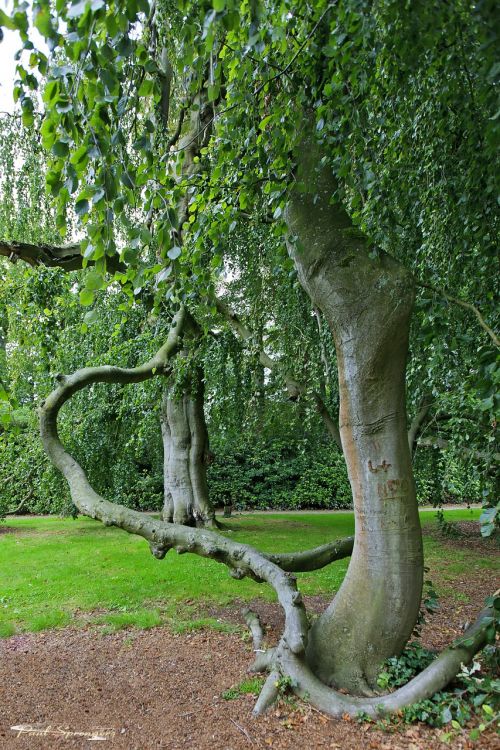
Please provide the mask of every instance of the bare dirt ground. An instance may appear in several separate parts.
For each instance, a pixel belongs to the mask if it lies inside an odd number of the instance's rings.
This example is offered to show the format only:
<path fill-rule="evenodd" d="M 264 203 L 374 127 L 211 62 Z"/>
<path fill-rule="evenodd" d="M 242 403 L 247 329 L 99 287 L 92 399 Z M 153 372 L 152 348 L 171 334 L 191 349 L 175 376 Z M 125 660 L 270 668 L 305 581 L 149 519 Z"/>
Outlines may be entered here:
<path fill-rule="evenodd" d="M 71 629 L 16 636 L 0 641 L 0 749 L 88 748 L 100 736 L 111 750 L 153 750 L 159 748 L 171 750 L 264 750 L 268 748 L 317 750 L 442 750 L 446 749 L 499 750 L 500 740 L 492 730 L 474 744 L 467 739 L 467 733 L 455 736 L 447 746 L 438 738 L 441 732 L 422 725 L 408 726 L 388 734 L 370 725 L 344 720 L 332 720 L 299 701 L 292 705 L 282 702 L 262 718 L 252 719 L 253 695 L 243 695 L 234 700 L 225 700 L 221 693 L 247 679 L 246 671 L 253 658 L 250 643 L 240 635 L 221 633 L 209 630 L 175 636 L 164 627 L 146 631 L 129 630 L 107 635 L 96 629 Z M 440 610 L 421 634 L 423 645 L 438 649 L 458 635 L 466 621 L 473 619 L 496 584 L 490 570 L 468 576 L 459 583 L 463 598 L 442 598 Z M 277 605 L 256 601 L 252 606 L 269 626 L 268 639 L 272 642 L 281 629 L 281 615 Z M 243 622 L 238 602 L 226 610 L 212 610 L 211 614 L 231 622 Z M 305 602 L 312 611 L 320 611 L 325 603 L 319 596 Z"/>

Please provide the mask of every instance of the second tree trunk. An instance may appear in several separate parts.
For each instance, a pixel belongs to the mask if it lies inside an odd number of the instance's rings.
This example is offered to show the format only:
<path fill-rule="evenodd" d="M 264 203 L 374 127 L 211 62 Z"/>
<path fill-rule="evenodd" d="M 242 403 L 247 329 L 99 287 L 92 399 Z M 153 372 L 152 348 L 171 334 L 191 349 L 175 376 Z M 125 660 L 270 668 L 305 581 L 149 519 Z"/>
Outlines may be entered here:
<path fill-rule="evenodd" d="M 161 413 L 161 422 L 164 451 L 164 497 L 163 520 L 185 525 L 213 525 L 214 515 L 209 499 L 206 471 L 210 458 L 208 439 L 203 407 L 204 403 L 203 380 L 199 371 L 194 379 L 180 396 L 167 389 L 164 394 Z"/>

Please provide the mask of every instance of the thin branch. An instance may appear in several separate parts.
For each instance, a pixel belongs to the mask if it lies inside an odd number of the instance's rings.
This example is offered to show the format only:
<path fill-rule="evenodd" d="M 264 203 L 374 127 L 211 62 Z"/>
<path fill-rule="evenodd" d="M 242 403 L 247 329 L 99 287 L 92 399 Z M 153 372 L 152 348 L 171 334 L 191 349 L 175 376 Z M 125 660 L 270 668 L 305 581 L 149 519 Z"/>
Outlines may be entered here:
<path fill-rule="evenodd" d="M 321 23 L 329 11 L 333 8 L 336 3 L 330 3 L 326 8 L 318 20 L 289 62 L 279 73 L 277 73 L 258 87 L 254 94 L 256 97 L 268 84 L 286 74 L 306 45 L 309 40 L 314 34 Z"/>
<path fill-rule="evenodd" d="M 171 147 L 176 144 L 181 134 L 182 128 L 186 113 L 189 107 L 187 104 L 181 108 L 179 115 L 177 127 L 174 133 L 167 143 L 166 147 L 166 151 L 169 152 Z"/>
<path fill-rule="evenodd" d="M 265 81 L 253 92 L 253 97 L 258 96 L 267 85 L 284 75 L 288 72 L 300 53 L 302 52 L 307 43 L 314 34 L 322 21 L 329 11 L 334 7 L 335 3 L 331 3 L 327 7 L 296 52 L 292 57 L 288 64 L 276 74 Z M 214 113 L 208 123 L 193 136 L 192 140 L 185 144 L 184 148 L 192 144 L 208 126 L 216 119 L 242 105 L 241 101 L 233 104 Z M 170 153 L 176 153 L 184 149 L 179 149 Z"/>
<path fill-rule="evenodd" d="M 417 282 L 417 286 L 431 290 L 434 293 L 463 308 L 473 312 L 477 319 L 479 324 L 491 339 L 496 347 L 500 349 L 500 339 L 496 334 L 487 324 L 477 307 L 471 303 L 450 295 L 443 290 L 426 283 Z"/>
<path fill-rule="evenodd" d="M 338 539 L 312 549 L 291 553 L 281 553 L 277 554 L 267 553 L 262 553 L 271 561 L 278 565 L 284 570 L 288 572 L 308 572 L 320 569 L 335 561 L 351 556 L 354 544 L 354 536 Z"/>
<path fill-rule="evenodd" d="M 497 465 L 500 461 L 500 453 L 496 452 L 478 451 L 463 446 L 461 447 L 456 446 L 457 452 L 465 457 L 469 457 L 471 456 L 479 460 L 493 461 Z M 430 436 L 417 439 L 417 446 L 438 448 L 440 450 L 444 450 L 455 447 L 451 442 L 438 436 Z"/>
<path fill-rule="evenodd" d="M 251 737 L 246 729 L 231 718 L 229 719 L 243 735 L 247 738 L 249 742 L 253 745 L 254 743 Z"/>
<path fill-rule="evenodd" d="M 285 71 L 275 64 L 271 63 L 272 62 L 262 60 L 253 56 L 246 52 L 245 57 L 258 64 L 263 66 L 267 66 L 276 70 L 282 75 Z M 223 47 L 225 47 L 231 51 L 236 52 L 235 48 L 231 47 L 225 40 Z"/>
<path fill-rule="evenodd" d="M 416 439 L 433 403 L 428 397 L 424 397 L 421 402 L 420 406 L 412 422 L 408 431 L 408 440 L 410 453 L 413 454 L 415 447 L 415 443 Z"/>
<path fill-rule="evenodd" d="M 226 306 L 219 298 L 215 302 L 217 310 L 226 321 L 237 336 L 243 341 L 248 341 L 252 339 L 253 335 L 251 331 L 244 325 L 237 315 Z M 313 391 L 312 394 L 317 409 L 321 416 L 330 435 L 340 449 L 342 449 L 342 445 L 338 425 L 330 414 L 328 409 L 322 398 L 317 392 Z M 306 386 L 295 379 L 296 378 L 290 373 L 286 371 L 283 375 L 290 400 L 295 400 L 301 395 L 305 395 L 308 390 Z M 268 355 L 265 351 L 260 351 L 258 356 L 261 364 L 268 369 L 272 371 L 279 367 L 279 363 Z"/>

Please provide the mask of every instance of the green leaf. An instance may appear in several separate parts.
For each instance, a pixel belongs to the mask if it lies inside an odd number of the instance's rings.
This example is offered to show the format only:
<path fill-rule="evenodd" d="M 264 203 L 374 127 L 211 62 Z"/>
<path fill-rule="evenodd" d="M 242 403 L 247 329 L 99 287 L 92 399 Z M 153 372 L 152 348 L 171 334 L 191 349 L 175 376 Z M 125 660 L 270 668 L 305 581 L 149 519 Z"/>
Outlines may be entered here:
<path fill-rule="evenodd" d="M 170 259 L 175 260 L 181 255 L 182 251 L 181 247 L 177 246 L 173 246 L 167 253 L 167 255 Z"/>
<path fill-rule="evenodd" d="M 0 9 L 0 27 L 4 27 L 14 31 L 18 28 L 14 20 L 9 17 L 4 11 Z"/>
<path fill-rule="evenodd" d="M 153 91 L 154 85 L 153 80 L 146 78 L 139 87 L 138 94 L 141 97 L 146 97 L 151 95 Z"/>
<path fill-rule="evenodd" d="M 87 325 L 91 325 L 95 323 L 99 320 L 99 315 L 97 311 L 95 310 L 91 310 L 84 315 L 84 321 Z"/>
<path fill-rule="evenodd" d="M 75 207 L 75 211 L 77 215 L 81 217 L 87 214 L 89 210 L 89 203 L 87 199 L 81 199 L 76 202 Z"/>
<path fill-rule="evenodd" d="M 102 275 L 94 271 L 89 274 L 86 278 L 86 288 L 92 291 L 96 291 L 102 288 L 104 284 L 104 279 Z"/>
<path fill-rule="evenodd" d="M 89 306 L 93 303 L 94 299 L 94 294 L 93 290 L 85 289 L 80 292 L 79 299 L 80 297 L 80 303 L 84 306 Z"/>
<path fill-rule="evenodd" d="M 63 158 L 67 156 L 69 152 L 69 148 L 68 143 L 61 141 L 57 141 L 52 148 L 52 152 L 55 156 Z"/>
<path fill-rule="evenodd" d="M 52 24 L 49 7 L 45 6 L 38 9 L 38 11 L 34 13 L 34 25 L 44 38 L 52 37 L 55 31 Z"/>
<path fill-rule="evenodd" d="M 50 80 L 46 85 L 44 89 L 42 97 L 45 102 L 52 103 L 56 99 L 59 94 L 60 90 L 60 82 L 57 80 Z M 50 120 L 43 123 L 49 122 L 50 124 Z"/>

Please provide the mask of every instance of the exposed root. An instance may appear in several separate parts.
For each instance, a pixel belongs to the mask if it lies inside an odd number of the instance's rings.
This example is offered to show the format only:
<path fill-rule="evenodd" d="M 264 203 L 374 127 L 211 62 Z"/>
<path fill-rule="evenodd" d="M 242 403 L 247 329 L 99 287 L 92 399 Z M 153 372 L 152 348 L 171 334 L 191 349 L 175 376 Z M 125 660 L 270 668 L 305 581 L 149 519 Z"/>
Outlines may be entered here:
<path fill-rule="evenodd" d="M 262 645 L 265 633 L 258 614 L 247 608 L 242 611 L 245 621 L 251 632 L 253 640 L 253 645 L 254 651 L 260 650 Z"/>
<path fill-rule="evenodd" d="M 278 696 L 278 688 L 279 680 L 281 676 L 279 671 L 273 670 L 269 675 L 263 687 L 253 710 L 253 715 L 258 716 L 264 713 L 276 700 Z"/>
<path fill-rule="evenodd" d="M 252 673 L 262 673 L 268 671 L 272 666 L 275 660 L 276 648 L 271 648 L 267 650 L 262 651 L 257 654 L 256 658 L 249 668 L 248 671 Z"/>
<path fill-rule="evenodd" d="M 390 694 L 370 698 L 354 697 L 341 693 L 328 687 L 315 676 L 303 659 L 291 654 L 283 641 L 277 657 L 277 663 L 282 674 L 290 677 L 296 694 L 308 700 L 318 709 L 334 717 L 340 717 L 345 714 L 353 716 L 363 713 L 373 717 L 396 712 L 405 707 L 430 697 L 445 687 L 458 673 L 462 664 L 469 664 L 477 652 L 482 649 L 487 642 L 486 632 L 494 615 L 493 607 L 487 607 L 479 615 L 476 621 L 460 638 L 456 640 L 431 663 L 428 667 L 402 687 Z M 500 590 L 494 594 L 494 599 L 500 594 Z"/>

